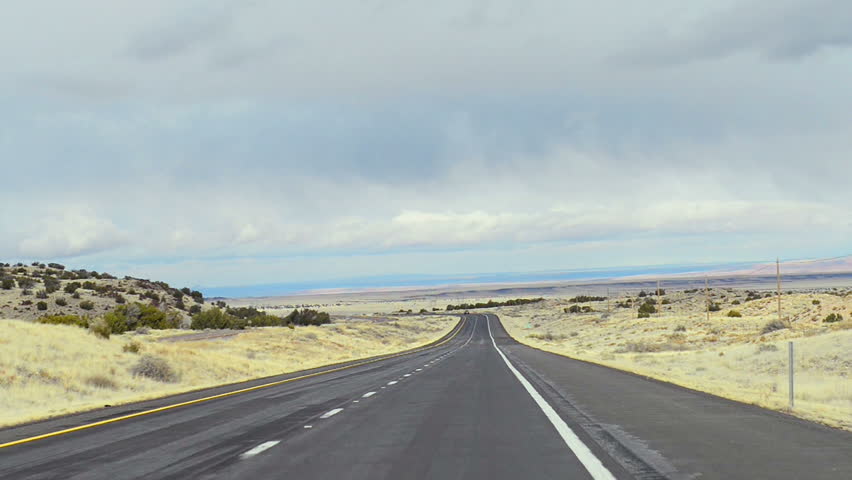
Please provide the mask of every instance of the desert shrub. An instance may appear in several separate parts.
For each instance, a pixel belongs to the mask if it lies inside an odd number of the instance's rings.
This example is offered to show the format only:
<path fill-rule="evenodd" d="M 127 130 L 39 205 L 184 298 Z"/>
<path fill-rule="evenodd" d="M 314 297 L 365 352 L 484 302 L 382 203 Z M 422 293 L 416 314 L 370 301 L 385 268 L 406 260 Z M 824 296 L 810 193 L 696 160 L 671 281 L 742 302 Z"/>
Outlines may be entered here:
<path fill-rule="evenodd" d="M 191 290 L 190 295 L 197 303 L 204 303 L 204 299 L 202 293 L 198 291 L 192 291 Z"/>
<path fill-rule="evenodd" d="M 48 263 L 48 267 L 52 269 L 61 270 L 65 270 L 65 266 L 57 263 Z"/>
<path fill-rule="evenodd" d="M 10 290 L 15 287 L 15 283 L 14 279 L 10 278 L 4 278 L 0 283 L 0 287 L 5 290 Z"/>
<path fill-rule="evenodd" d="M 32 291 L 28 289 L 23 289 L 21 293 L 23 296 L 27 296 L 32 295 Z"/>
<path fill-rule="evenodd" d="M 554 334 L 550 332 L 547 332 L 543 334 L 532 334 L 528 335 L 528 338 L 536 339 L 546 341 L 557 341 L 564 340 L 568 337 L 563 334 Z"/>
<path fill-rule="evenodd" d="M 579 305 L 572 305 L 572 306 L 565 308 L 564 311 L 566 313 L 581 313 L 582 310 Z"/>
<path fill-rule="evenodd" d="M 670 300 L 666 298 L 667 299 L 662 299 L 661 302 L 662 305 L 667 305 L 671 304 L 671 302 Z"/>
<path fill-rule="evenodd" d="M 603 301 L 607 299 L 607 297 L 599 296 L 594 296 L 580 295 L 574 297 L 569 300 L 569 302 L 574 303 L 581 303 L 592 302 Z"/>
<path fill-rule="evenodd" d="M 784 329 L 788 328 L 788 325 L 780 320 L 776 319 L 770 321 L 765 324 L 761 331 L 761 334 L 765 334 Z"/>
<path fill-rule="evenodd" d="M 173 383 L 178 381 L 178 377 L 176 373 L 165 359 L 148 354 L 141 356 L 137 364 L 132 367 L 131 372 L 134 376 L 139 376 L 166 383 Z"/>
<path fill-rule="evenodd" d="M 78 289 L 82 287 L 82 283 L 74 281 L 74 282 L 67 283 L 63 289 L 65 293 L 72 294 Z"/>
<path fill-rule="evenodd" d="M 727 317 L 736 318 L 742 317 L 742 314 L 737 310 L 731 310 L 727 313 Z"/>
<path fill-rule="evenodd" d="M 70 296 L 74 299 L 80 299 L 81 297 L 79 292 L 75 292 Z"/>
<path fill-rule="evenodd" d="M 643 290 L 641 290 L 638 295 L 638 297 L 645 297 L 649 294 Z"/>
<path fill-rule="evenodd" d="M 708 308 L 710 312 L 716 312 L 721 311 L 721 307 L 718 303 L 712 302 L 709 306 L 709 308 Z"/>
<path fill-rule="evenodd" d="M 732 301 L 732 305 L 739 305 L 741 304 L 740 300 L 736 299 Z"/>
<path fill-rule="evenodd" d="M 179 300 L 175 303 L 175 308 L 179 309 L 180 310 L 186 310 L 186 304 L 181 300 L 183 299 Z"/>
<path fill-rule="evenodd" d="M 118 294 L 117 293 L 114 297 L 115 304 L 116 303 L 122 305 L 122 304 L 126 304 L 126 300 L 122 295 Z"/>
<path fill-rule="evenodd" d="M 36 306 L 39 311 L 42 311 L 47 310 L 48 306 L 46 302 L 42 301 L 38 301 L 40 302 L 37 302 Z"/>
<path fill-rule="evenodd" d="M 105 339 L 109 339 L 112 332 L 111 331 L 110 326 L 104 318 L 99 318 L 89 323 L 89 331 L 97 337 Z"/>
<path fill-rule="evenodd" d="M 192 292 L 190 288 L 186 287 L 183 288 L 179 290 L 185 295 L 190 296 Z"/>
<path fill-rule="evenodd" d="M 757 348 L 758 353 L 779 351 L 779 349 L 776 345 L 772 344 L 760 344 Z"/>
<path fill-rule="evenodd" d="M 839 322 L 843 320 L 842 314 L 836 313 L 832 313 L 828 315 L 823 319 L 824 324 L 825 323 L 832 323 Z"/>
<path fill-rule="evenodd" d="M 295 309 L 284 319 L 289 323 L 292 323 L 298 325 L 319 325 L 331 323 L 330 315 L 325 312 L 321 312 L 311 309 L 305 309 L 301 310 Z"/>
<path fill-rule="evenodd" d="M 139 335 L 146 335 L 150 333 L 150 329 L 147 327 L 137 327 L 135 331 L 136 334 Z"/>
<path fill-rule="evenodd" d="M 180 327 L 180 315 L 175 312 L 164 312 L 155 307 L 136 302 L 128 305 L 121 305 L 104 315 L 105 320 L 109 326 L 112 333 L 120 334 L 130 330 L 135 330 L 141 327 L 147 327 L 153 329 L 171 329 Z"/>
<path fill-rule="evenodd" d="M 128 294 L 133 295 L 137 295 L 137 291 L 133 288 L 130 288 L 127 292 Z"/>
<path fill-rule="evenodd" d="M 25 300 L 21 302 L 21 306 L 29 306 L 33 304 L 32 300 Z"/>
<path fill-rule="evenodd" d="M 128 353 L 132 353 L 136 354 L 140 352 L 142 347 L 140 343 L 135 341 L 131 341 L 127 343 L 122 347 L 123 352 Z"/>
<path fill-rule="evenodd" d="M 678 325 L 680 326 L 675 327 L 674 331 L 677 332 L 684 332 L 688 329 L 683 325 Z"/>
<path fill-rule="evenodd" d="M 541 298 L 525 299 L 524 298 L 512 299 L 501 302 L 497 302 L 493 300 L 489 300 L 488 302 L 482 302 L 471 304 L 448 305 L 446 309 L 447 311 L 456 310 L 466 310 L 478 308 L 488 308 L 506 306 L 520 306 L 543 301 L 545 299 L 540 297 Z"/>
<path fill-rule="evenodd" d="M 65 325 L 72 325 L 88 329 L 89 323 L 88 318 L 75 315 L 47 315 L 39 318 L 37 322 L 42 324 Z"/>
<path fill-rule="evenodd" d="M 812 299 L 812 304 L 815 305 L 820 305 L 820 300 L 814 299 L 813 301 Z"/>
<path fill-rule="evenodd" d="M 42 289 L 36 292 L 36 298 L 41 299 L 47 299 L 48 297 L 48 293 L 46 290 Z"/>
<path fill-rule="evenodd" d="M 216 307 L 193 315 L 190 328 L 198 330 L 203 329 L 243 329 L 248 322 L 244 319 L 238 318 Z"/>
<path fill-rule="evenodd" d="M 68 303 L 66 299 L 62 297 L 59 297 L 55 299 L 55 303 L 59 306 L 67 306 Z"/>
<path fill-rule="evenodd" d="M 94 291 L 96 289 L 97 285 L 95 282 L 88 280 L 84 282 L 83 282 L 81 288 Z"/>
<path fill-rule="evenodd" d="M 61 283 L 58 279 L 51 277 L 44 277 L 44 281 L 45 289 L 48 294 L 58 291 L 60 289 Z"/>
<path fill-rule="evenodd" d="M 190 315 L 194 315 L 199 313 L 202 311 L 202 307 L 199 305 L 192 305 L 189 310 Z"/>
<path fill-rule="evenodd" d="M 434 307 L 432 309 L 433 313 L 435 311 L 440 311 L 440 308 Z"/>
<path fill-rule="evenodd" d="M 428 313 L 428 310 L 424 308 L 421 308 L 419 313 Z"/>
<path fill-rule="evenodd" d="M 665 289 L 660 288 L 655 290 L 655 295 L 659 296 L 663 296 L 667 294 L 666 293 Z"/>
<path fill-rule="evenodd" d="M 653 303 L 649 301 L 653 299 L 648 299 L 639 307 L 638 311 L 640 315 L 644 313 L 649 315 L 645 317 L 640 316 L 639 318 L 649 318 L 650 314 L 657 313 L 657 310 Z"/>
<path fill-rule="evenodd" d="M 93 309 L 95 305 L 93 304 L 95 303 L 90 300 L 84 300 L 79 303 L 79 307 L 84 310 L 91 310 Z"/>
<path fill-rule="evenodd" d="M 105 389 L 116 389 L 117 385 L 112 379 L 106 376 L 102 375 L 93 375 L 86 378 L 85 382 L 89 385 L 96 388 Z"/>
<path fill-rule="evenodd" d="M 34 286 L 35 282 L 32 278 L 22 277 L 18 277 L 16 280 L 19 287 L 19 288 L 26 289 L 30 288 Z"/>
<path fill-rule="evenodd" d="M 638 312 L 638 318 L 650 318 L 650 313 L 646 312 L 640 312 L 642 311 Z"/>

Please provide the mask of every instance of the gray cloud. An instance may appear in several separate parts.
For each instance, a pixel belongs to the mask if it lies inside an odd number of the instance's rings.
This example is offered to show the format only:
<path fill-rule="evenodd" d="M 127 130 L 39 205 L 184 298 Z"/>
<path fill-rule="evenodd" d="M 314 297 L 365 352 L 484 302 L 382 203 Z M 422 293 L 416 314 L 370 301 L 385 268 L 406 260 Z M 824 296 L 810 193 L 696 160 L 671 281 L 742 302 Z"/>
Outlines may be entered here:
<path fill-rule="evenodd" d="M 821 0 L 811 15 L 803 2 L 750 2 L 725 11 L 714 2 L 659 1 L 654 9 L 613 0 L 598 2 L 434 2 L 427 7 L 411 2 L 308 4 L 261 2 L 249 5 L 195 3 L 192 12 L 163 0 L 134 5 L 131 13 L 104 0 L 86 0 L 85 12 L 97 8 L 105 21 L 92 23 L 80 8 L 60 5 L 43 17 L 26 4 L 10 11 L 10 28 L 0 31 L 0 53 L 11 61 L 0 65 L 0 157 L 7 182 L 0 194 L 2 209 L 0 258 L 24 256 L 62 257 L 138 270 L 176 258 L 190 258 L 219 275 L 231 275 L 250 259 L 304 258 L 327 265 L 331 276 L 394 268 L 485 268 L 579 262 L 663 262 L 671 251 L 680 259 L 726 260 L 772 249 L 780 256 L 813 248 L 829 254 L 848 245 L 852 192 L 848 189 L 852 87 L 836 80 L 852 74 L 843 52 L 823 46 L 845 43 L 846 7 Z M 677 64 L 678 68 L 641 68 L 610 59 L 628 44 L 640 45 L 643 62 Z M 308 260 L 275 263 L 293 275 L 306 274 Z M 777 62 L 775 57 L 818 51 L 804 62 Z M 648 35 L 667 21 L 670 30 L 661 39 Z M 230 258 L 244 259 L 225 268 L 212 264 Z M 352 258 L 337 270 L 332 258 Z"/>
<path fill-rule="evenodd" d="M 616 58 L 654 64 L 675 65 L 733 55 L 745 51 L 757 52 L 770 59 L 784 61 L 800 59 L 831 47 L 847 47 L 852 45 L 852 4 L 844 0 L 753 0 L 738 3 L 717 13 L 679 24 L 665 25 L 662 29 L 663 36 L 653 33 L 649 34 L 650 40 L 641 40 L 626 53 L 619 54 Z"/>

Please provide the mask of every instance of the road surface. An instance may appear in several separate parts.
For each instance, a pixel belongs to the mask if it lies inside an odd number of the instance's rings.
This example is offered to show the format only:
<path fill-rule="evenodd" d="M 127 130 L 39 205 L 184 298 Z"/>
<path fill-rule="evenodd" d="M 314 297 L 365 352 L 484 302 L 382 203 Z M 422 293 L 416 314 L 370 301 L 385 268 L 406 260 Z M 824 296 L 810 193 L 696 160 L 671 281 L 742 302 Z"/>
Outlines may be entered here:
<path fill-rule="evenodd" d="M 125 479 L 245 479 L 289 478 L 306 479 L 660 479 L 852 479 L 852 434 L 626 373 L 561 357 L 518 344 L 507 335 L 495 314 L 466 315 L 457 334 L 450 341 L 430 349 L 289 382 L 11 446 L 0 448 L 0 478 Z M 233 386 L 0 431 L 0 444 L 195 398 L 240 388 Z"/>

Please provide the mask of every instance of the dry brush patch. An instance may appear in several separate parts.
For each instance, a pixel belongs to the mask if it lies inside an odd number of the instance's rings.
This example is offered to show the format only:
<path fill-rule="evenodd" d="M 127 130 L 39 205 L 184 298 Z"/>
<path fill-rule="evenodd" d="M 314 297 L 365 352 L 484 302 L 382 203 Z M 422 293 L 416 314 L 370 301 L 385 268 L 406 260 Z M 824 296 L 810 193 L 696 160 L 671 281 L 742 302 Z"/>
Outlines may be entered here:
<path fill-rule="evenodd" d="M 792 413 L 809 419 L 852 430 L 852 314 L 852 296 L 823 293 L 798 293 L 782 296 L 783 321 L 776 320 L 776 298 L 747 299 L 748 293 L 718 290 L 711 299 L 722 307 L 707 320 L 703 293 L 669 292 L 663 312 L 637 319 L 638 298 L 633 297 L 629 308 L 613 308 L 611 315 L 604 312 L 569 313 L 564 310 L 573 304 L 566 300 L 551 299 L 542 304 L 502 308 L 497 311 L 506 328 L 515 339 L 541 349 L 657 378 L 729 398 L 778 410 L 787 410 L 787 342 L 793 340 L 796 346 L 796 406 Z M 834 322 L 823 321 L 831 313 L 843 314 L 844 319 Z M 727 316 L 734 304 L 741 317 Z M 626 304 L 628 299 L 622 297 L 611 301 Z M 598 304 L 589 303 L 597 310 L 606 310 Z"/>
<path fill-rule="evenodd" d="M 184 342 L 159 342 L 159 338 L 184 332 L 174 330 L 142 335 L 132 332 L 100 338 L 76 326 L 39 324 L 17 320 L 0 320 L 0 427 L 78 411 L 154 398 L 190 390 L 316 367 L 332 363 L 401 351 L 427 344 L 447 334 L 459 319 L 455 317 L 406 317 L 389 323 L 362 322 L 291 328 L 273 327 L 248 329 L 236 336 Z"/>

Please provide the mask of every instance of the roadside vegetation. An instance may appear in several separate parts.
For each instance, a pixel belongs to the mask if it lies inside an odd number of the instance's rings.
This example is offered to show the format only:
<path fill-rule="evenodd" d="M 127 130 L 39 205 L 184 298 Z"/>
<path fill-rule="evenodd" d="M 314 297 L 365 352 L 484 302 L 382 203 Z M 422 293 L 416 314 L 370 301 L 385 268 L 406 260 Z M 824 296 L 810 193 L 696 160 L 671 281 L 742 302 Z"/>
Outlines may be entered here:
<path fill-rule="evenodd" d="M 527 299 L 519 298 L 503 301 L 496 301 L 490 300 L 486 302 L 473 303 L 473 304 L 464 303 L 456 305 L 447 305 L 446 309 L 447 311 L 460 310 L 466 310 L 484 308 L 489 308 L 509 306 L 517 306 L 530 304 L 540 302 L 544 300 L 543 298 L 539 298 Z"/>

